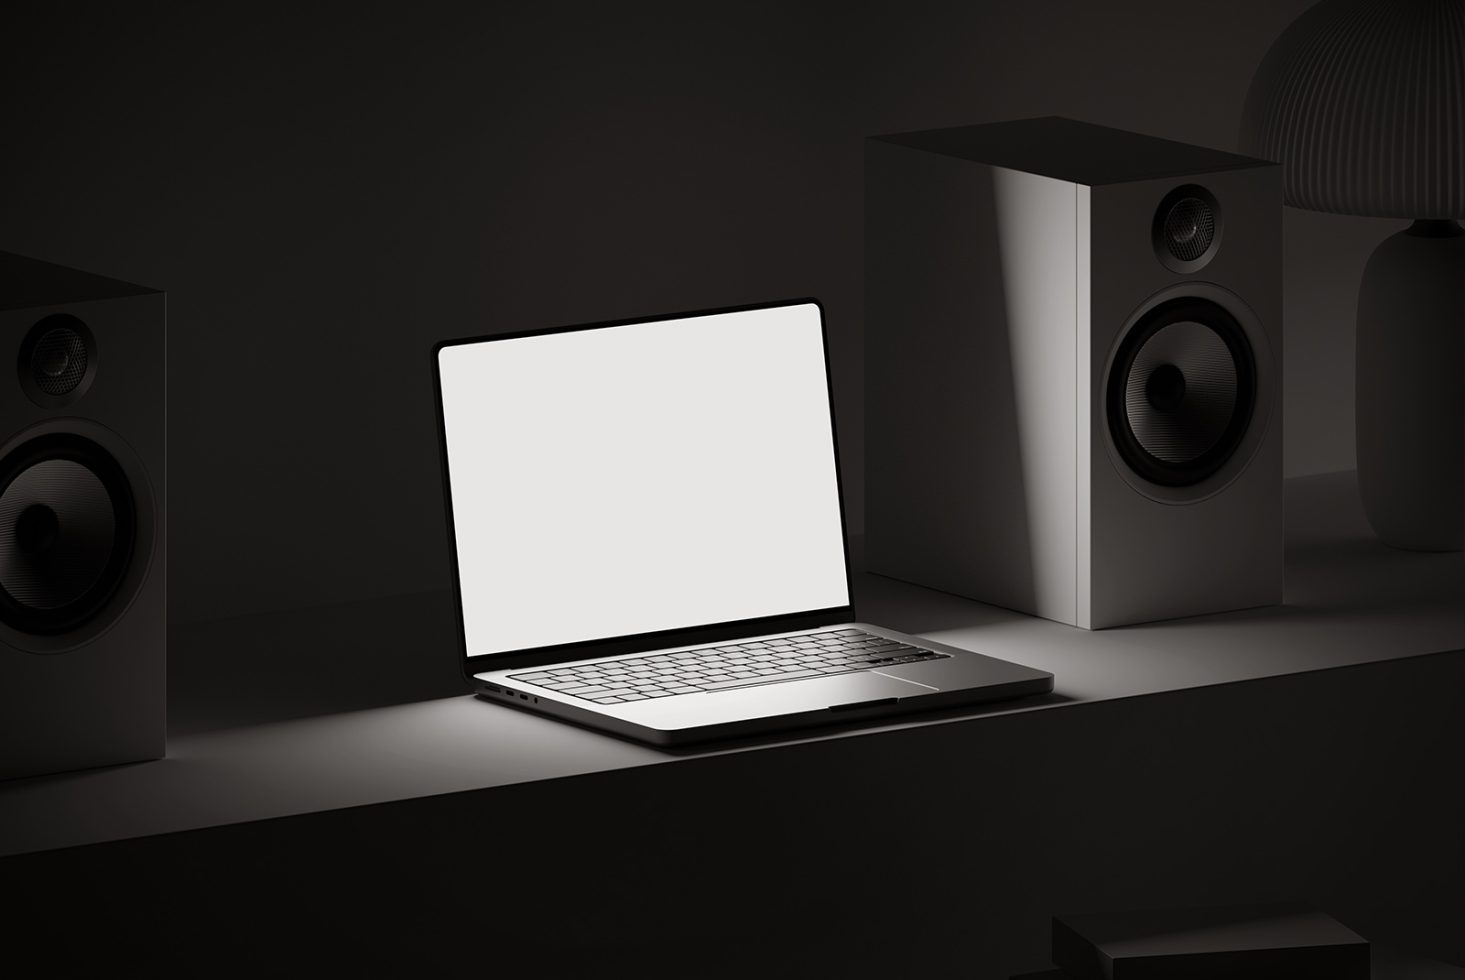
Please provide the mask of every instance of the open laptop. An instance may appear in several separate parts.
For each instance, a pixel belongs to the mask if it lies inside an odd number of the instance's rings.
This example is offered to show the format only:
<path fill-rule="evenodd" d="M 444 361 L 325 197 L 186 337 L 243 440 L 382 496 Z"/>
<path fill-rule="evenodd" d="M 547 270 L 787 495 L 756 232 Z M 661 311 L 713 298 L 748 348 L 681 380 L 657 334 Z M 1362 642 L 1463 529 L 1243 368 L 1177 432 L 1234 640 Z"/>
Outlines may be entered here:
<path fill-rule="evenodd" d="M 822 310 L 814 299 L 451 341 L 433 351 L 453 573 L 467 673 L 480 696 L 651 743 L 665 745 L 1049 692 L 1052 674 L 854 621 Z"/>

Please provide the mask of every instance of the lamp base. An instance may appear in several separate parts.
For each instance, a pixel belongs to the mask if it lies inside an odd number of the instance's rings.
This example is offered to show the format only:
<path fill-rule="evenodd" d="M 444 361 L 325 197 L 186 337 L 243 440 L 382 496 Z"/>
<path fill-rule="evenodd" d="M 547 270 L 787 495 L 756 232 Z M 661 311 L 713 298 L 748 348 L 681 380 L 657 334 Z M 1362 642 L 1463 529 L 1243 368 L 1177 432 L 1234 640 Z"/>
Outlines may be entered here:
<path fill-rule="evenodd" d="M 1428 551 L 1458 551 L 1465 542 L 1465 230 L 1454 220 L 1418 220 L 1407 230 L 1389 237 L 1376 249 L 1365 268 L 1358 303 L 1355 430 L 1359 485 L 1367 518 L 1380 539 L 1394 547 Z"/>

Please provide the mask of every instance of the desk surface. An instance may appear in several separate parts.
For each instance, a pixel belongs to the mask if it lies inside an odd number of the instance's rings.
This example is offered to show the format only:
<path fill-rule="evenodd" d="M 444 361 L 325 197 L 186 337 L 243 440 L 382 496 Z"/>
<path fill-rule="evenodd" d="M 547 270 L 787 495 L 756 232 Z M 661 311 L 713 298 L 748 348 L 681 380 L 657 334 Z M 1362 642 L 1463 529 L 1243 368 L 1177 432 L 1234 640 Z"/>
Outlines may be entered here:
<path fill-rule="evenodd" d="M 433 697 L 461 689 L 451 651 L 448 597 L 434 594 L 179 628 L 172 641 L 172 731 L 167 759 L 156 762 L 0 783 L 0 855 L 21 853 L 690 760 L 729 753 L 772 751 L 789 742 L 868 736 L 884 730 L 936 725 L 979 725 L 987 718 L 1021 712 L 1062 711 L 1075 704 L 1151 695 L 1465 648 L 1465 566 L 1459 554 L 1421 554 L 1387 549 L 1365 526 L 1352 473 L 1288 480 L 1287 600 L 1282 606 L 1091 633 L 869 575 L 857 576 L 856 599 L 861 618 L 1054 672 L 1055 693 L 1046 698 L 907 717 L 896 722 L 713 746 L 703 751 L 667 753 L 463 696 Z M 339 678 L 340 648 L 363 650 L 360 675 Z M 384 704 L 395 697 L 431 697 L 410 703 Z M 404 657 L 401 650 L 417 647 L 420 661 Z M 383 705 L 346 711 L 353 703 Z"/>

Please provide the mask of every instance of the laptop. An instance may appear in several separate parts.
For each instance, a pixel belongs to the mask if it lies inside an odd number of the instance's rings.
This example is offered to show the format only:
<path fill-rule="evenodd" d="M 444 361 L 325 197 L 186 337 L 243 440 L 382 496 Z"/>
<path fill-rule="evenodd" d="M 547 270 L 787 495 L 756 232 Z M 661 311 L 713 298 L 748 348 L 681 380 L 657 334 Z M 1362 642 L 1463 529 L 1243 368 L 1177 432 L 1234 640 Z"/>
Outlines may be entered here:
<path fill-rule="evenodd" d="M 434 360 L 453 579 L 466 674 L 480 697 L 657 745 L 673 745 L 1050 692 L 1052 674 L 855 620 L 852 599 L 822 308 L 810 299 L 449 341 L 435 347 Z"/>

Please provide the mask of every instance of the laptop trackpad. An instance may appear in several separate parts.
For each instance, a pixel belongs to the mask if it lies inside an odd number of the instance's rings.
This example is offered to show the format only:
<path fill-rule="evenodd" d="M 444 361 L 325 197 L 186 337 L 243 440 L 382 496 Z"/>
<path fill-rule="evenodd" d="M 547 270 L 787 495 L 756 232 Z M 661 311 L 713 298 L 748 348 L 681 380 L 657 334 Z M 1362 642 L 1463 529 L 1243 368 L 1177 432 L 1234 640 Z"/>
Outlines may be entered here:
<path fill-rule="evenodd" d="M 900 700 L 934 692 L 933 688 L 906 680 L 872 672 L 863 672 L 846 678 L 856 683 L 852 690 L 830 691 L 830 695 L 838 694 L 841 700 L 826 705 L 832 710 L 847 710 L 874 702 Z M 899 687 L 882 683 L 889 680 L 899 681 Z"/>

